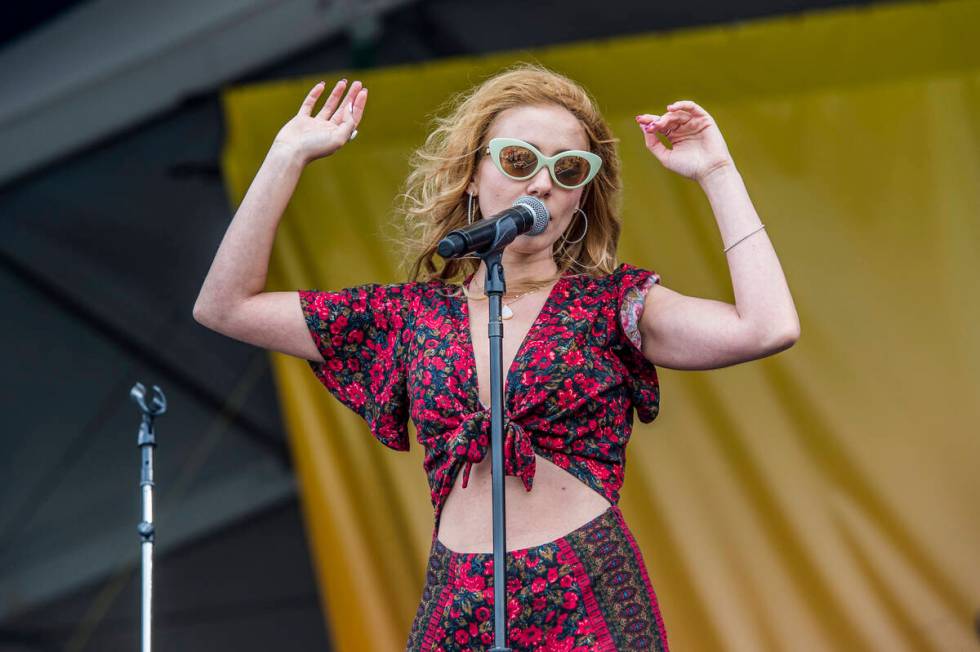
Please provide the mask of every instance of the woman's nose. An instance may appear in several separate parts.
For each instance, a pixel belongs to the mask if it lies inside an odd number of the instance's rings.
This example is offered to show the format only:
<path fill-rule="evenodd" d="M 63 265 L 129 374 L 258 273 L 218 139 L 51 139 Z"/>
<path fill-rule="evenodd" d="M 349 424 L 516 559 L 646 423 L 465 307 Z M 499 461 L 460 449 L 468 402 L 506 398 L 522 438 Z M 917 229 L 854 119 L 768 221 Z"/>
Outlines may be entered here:
<path fill-rule="evenodd" d="M 552 181 L 548 167 L 542 167 L 531 179 L 528 188 L 528 193 L 534 195 L 549 194 L 552 188 Z"/>

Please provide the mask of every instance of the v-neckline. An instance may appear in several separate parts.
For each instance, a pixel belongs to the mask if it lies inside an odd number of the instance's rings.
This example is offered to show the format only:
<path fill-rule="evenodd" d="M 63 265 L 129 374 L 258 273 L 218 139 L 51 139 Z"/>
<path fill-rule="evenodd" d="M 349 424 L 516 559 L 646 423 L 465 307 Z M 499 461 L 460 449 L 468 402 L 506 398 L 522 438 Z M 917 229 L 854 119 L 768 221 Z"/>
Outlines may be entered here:
<path fill-rule="evenodd" d="M 513 387 L 511 376 L 517 367 L 519 362 L 526 352 L 525 350 L 540 327 L 543 318 L 546 312 L 553 310 L 554 297 L 557 289 L 567 277 L 567 272 L 563 272 L 557 281 L 553 284 L 545 301 L 525 335 L 516 352 L 509 369 L 506 370 L 503 381 L 503 400 L 505 411 L 507 411 L 509 393 Z M 468 302 L 465 293 L 461 298 L 457 297 L 460 301 L 460 309 L 462 317 L 462 325 L 468 345 L 470 372 L 469 393 L 479 410 L 490 410 L 490 406 L 484 405 L 480 397 L 480 388 Z M 471 279 L 475 273 L 463 281 L 465 283 Z"/>

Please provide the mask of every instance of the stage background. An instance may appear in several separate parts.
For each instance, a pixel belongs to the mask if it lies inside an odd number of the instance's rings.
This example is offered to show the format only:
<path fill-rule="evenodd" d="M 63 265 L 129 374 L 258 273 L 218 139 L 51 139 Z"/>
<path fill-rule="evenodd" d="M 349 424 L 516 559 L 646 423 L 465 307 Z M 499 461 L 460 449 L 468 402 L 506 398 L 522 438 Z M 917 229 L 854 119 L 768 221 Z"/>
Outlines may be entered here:
<path fill-rule="evenodd" d="M 656 422 L 634 428 L 621 506 L 640 543 L 662 606 L 671 645 L 675 650 L 975 650 L 974 620 L 980 596 L 977 433 L 980 299 L 973 286 L 980 269 L 980 91 L 980 51 L 975 45 L 980 9 L 973 1 L 869 7 L 725 26 L 358 72 L 372 92 L 357 141 L 307 169 L 279 229 L 268 289 L 332 288 L 397 280 L 395 254 L 378 236 L 391 231 L 392 202 L 407 172 L 407 156 L 424 138 L 429 118 L 443 100 L 514 61 L 535 60 L 579 80 L 595 95 L 620 142 L 625 190 L 620 259 L 660 272 L 666 286 L 686 294 L 732 301 L 730 279 L 715 221 L 697 184 L 668 172 L 646 151 L 632 117 L 683 98 L 696 100 L 716 118 L 787 274 L 800 316 L 803 336 L 793 348 L 769 359 L 704 373 L 661 369 L 662 411 Z M 326 393 L 303 360 L 272 354 L 326 617 L 338 650 L 402 648 L 420 596 L 433 521 L 419 445 L 401 455 L 379 446 L 359 419 Z M 223 167 L 230 194 L 240 200 L 277 131 L 315 81 L 356 73 L 326 70 L 321 76 L 231 88 L 223 95 L 228 131 Z"/>

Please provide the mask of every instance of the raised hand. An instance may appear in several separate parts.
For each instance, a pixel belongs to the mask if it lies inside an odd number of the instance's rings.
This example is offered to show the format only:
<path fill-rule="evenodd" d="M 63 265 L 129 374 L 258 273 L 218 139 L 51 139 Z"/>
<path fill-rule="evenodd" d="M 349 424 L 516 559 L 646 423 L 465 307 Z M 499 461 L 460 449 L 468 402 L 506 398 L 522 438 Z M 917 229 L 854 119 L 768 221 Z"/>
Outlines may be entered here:
<path fill-rule="evenodd" d="M 348 81 L 342 78 L 334 87 L 320 111 L 313 115 L 314 106 L 325 88 L 324 81 L 316 84 L 303 101 L 298 113 L 281 128 L 274 141 L 274 145 L 284 146 L 292 148 L 301 156 L 306 163 L 332 154 L 348 142 L 362 118 L 369 90 L 363 87 L 360 81 L 354 81 L 348 90 L 346 97 L 341 101 Z"/>
<path fill-rule="evenodd" d="M 709 174 L 726 166 L 734 164 L 723 137 L 713 118 L 695 102 L 683 100 L 667 106 L 668 112 L 662 115 L 646 114 L 637 115 L 636 120 L 644 135 L 645 145 L 667 169 L 700 182 Z M 664 145 L 658 137 L 660 132 L 671 142 L 671 149 Z"/>

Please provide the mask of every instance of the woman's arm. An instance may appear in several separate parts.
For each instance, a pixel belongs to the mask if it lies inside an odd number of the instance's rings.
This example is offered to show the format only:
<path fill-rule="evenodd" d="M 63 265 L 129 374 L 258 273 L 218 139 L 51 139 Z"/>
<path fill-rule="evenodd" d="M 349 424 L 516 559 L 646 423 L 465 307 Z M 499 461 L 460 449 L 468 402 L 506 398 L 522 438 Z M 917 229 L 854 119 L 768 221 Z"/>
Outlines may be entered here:
<path fill-rule="evenodd" d="M 264 293 L 272 246 L 281 216 L 296 186 L 304 165 L 294 151 L 286 146 L 273 145 L 248 190 L 224 236 L 200 291 L 193 310 L 195 320 L 210 329 L 235 339 L 268 349 L 277 350 L 314 360 L 320 357 L 306 327 L 296 292 Z"/>
<path fill-rule="evenodd" d="M 314 87 L 303 102 L 298 114 L 282 128 L 264 160 L 225 234 L 193 308 L 194 320 L 211 329 L 238 340 L 319 362 L 323 359 L 312 340 L 301 309 L 297 292 L 264 292 L 273 243 L 278 225 L 305 166 L 315 159 L 329 155 L 344 145 L 363 114 L 367 93 L 355 80 L 343 104 L 338 108 L 347 82 L 343 79 L 334 88 L 321 111 L 314 116 L 311 111 L 323 89 L 322 82 Z"/>
<path fill-rule="evenodd" d="M 776 253 L 765 229 L 756 231 L 762 225 L 741 178 L 713 121 L 707 113 L 692 102 L 679 102 L 667 107 L 673 110 L 663 117 L 639 116 L 638 120 L 646 133 L 648 146 L 668 168 L 698 181 L 706 194 L 719 227 L 724 248 L 753 233 L 726 252 L 736 304 L 687 296 L 658 285 L 648 290 L 640 323 L 643 353 L 653 364 L 676 369 L 707 369 L 723 367 L 771 355 L 792 346 L 800 336 L 800 324 L 793 300 Z M 656 131 L 670 136 L 673 149 L 667 149 L 656 137 Z"/>

